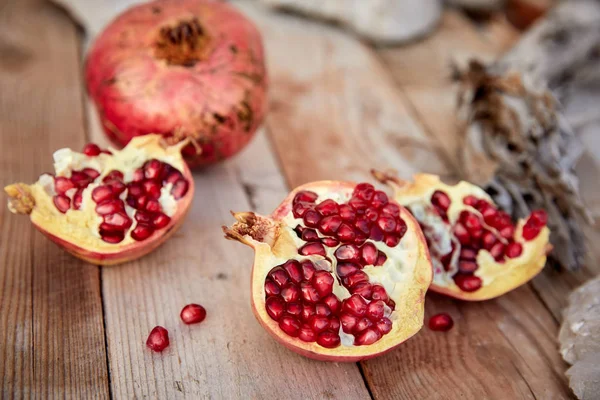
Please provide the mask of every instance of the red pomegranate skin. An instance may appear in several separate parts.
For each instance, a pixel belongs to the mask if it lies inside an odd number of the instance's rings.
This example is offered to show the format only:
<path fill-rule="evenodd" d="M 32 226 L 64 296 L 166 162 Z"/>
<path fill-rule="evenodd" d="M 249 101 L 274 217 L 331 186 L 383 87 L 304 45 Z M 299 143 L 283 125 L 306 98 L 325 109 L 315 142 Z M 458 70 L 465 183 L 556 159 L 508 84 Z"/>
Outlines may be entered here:
<path fill-rule="evenodd" d="M 182 150 L 189 166 L 206 165 L 228 158 L 242 149 L 250 140 L 263 119 L 266 109 L 267 78 L 261 36 L 255 26 L 237 10 L 222 2 L 206 0 L 158 0 L 133 7 L 116 18 L 95 41 L 88 55 L 85 73 L 88 91 L 96 106 L 105 132 L 116 144 L 125 145 L 132 137 L 152 133 L 161 133 L 172 145 L 188 137 L 193 141 Z"/>

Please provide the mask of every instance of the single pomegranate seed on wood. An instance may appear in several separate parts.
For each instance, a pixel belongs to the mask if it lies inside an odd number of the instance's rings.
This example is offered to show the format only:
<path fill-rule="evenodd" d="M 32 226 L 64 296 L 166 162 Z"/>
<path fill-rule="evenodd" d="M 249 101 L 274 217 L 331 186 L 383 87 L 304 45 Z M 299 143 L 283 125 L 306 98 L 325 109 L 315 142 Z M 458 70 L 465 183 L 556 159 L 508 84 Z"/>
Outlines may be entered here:
<path fill-rule="evenodd" d="M 431 317 L 429 321 L 429 328 L 434 331 L 447 331 L 452 328 L 454 324 L 452 318 L 448 314 L 444 313 L 440 313 Z"/>
<path fill-rule="evenodd" d="M 53 197 L 53 202 L 56 208 L 62 213 L 66 213 L 70 208 L 71 204 L 70 205 L 71 201 L 70 198 L 63 194 L 61 194 Z"/>
<path fill-rule="evenodd" d="M 154 231 L 150 226 L 139 223 L 138 223 L 136 227 L 131 231 L 131 236 L 134 240 L 138 241 L 142 241 L 148 238 L 152 235 Z"/>
<path fill-rule="evenodd" d="M 310 242 L 298 249 L 299 254 L 306 256 L 313 255 L 319 255 L 324 257 L 326 256 L 326 252 L 324 247 L 322 243 L 318 242 Z"/>
<path fill-rule="evenodd" d="M 285 308 L 285 303 L 282 298 L 277 296 L 277 297 L 268 297 L 265 303 L 266 310 L 270 317 L 274 320 L 278 321 L 282 316 L 284 312 Z"/>
<path fill-rule="evenodd" d="M 165 348 L 169 346 L 169 342 L 168 331 L 164 328 L 160 326 L 155 326 L 157 327 L 153 328 L 148 337 L 146 342 L 146 346 L 152 350 L 156 352 L 162 352 Z"/>
<path fill-rule="evenodd" d="M 317 194 L 311 191 L 299 191 L 295 196 L 293 200 L 293 204 L 300 202 L 313 203 L 317 200 L 318 196 Z"/>
<path fill-rule="evenodd" d="M 522 253 L 523 247 L 522 249 L 522 244 L 514 242 L 516 243 L 509 243 L 506 247 L 505 251 L 505 255 L 509 258 L 515 258 L 519 257 Z"/>
<path fill-rule="evenodd" d="M 451 201 L 449 197 L 445 192 L 439 190 L 435 190 L 431 197 L 431 203 L 444 211 L 448 210 L 451 204 Z"/>
<path fill-rule="evenodd" d="M 178 200 L 184 197 L 187 192 L 189 188 L 189 184 L 186 179 L 182 179 L 177 181 L 173 184 L 171 191 L 171 195 L 177 200 Z"/>
<path fill-rule="evenodd" d="M 96 156 L 100 154 L 101 150 L 98 145 L 97 145 L 93 143 L 88 143 L 90 144 L 85 145 L 83 149 L 83 153 L 88 156 Z"/>
<path fill-rule="evenodd" d="M 479 277 L 472 275 L 456 274 L 453 278 L 457 286 L 462 290 L 466 292 L 472 292 L 478 290 L 482 285 L 482 281 Z"/>
<path fill-rule="evenodd" d="M 334 348 L 339 346 L 341 342 L 339 335 L 335 332 L 330 331 L 326 331 L 319 334 L 316 341 L 318 344 L 326 348 Z"/>
<path fill-rule="evenodd" d="M 192 303 L 185 306 L 180 313 L 180 317 L 182 321 L 186 324 L 194 324 L 202 322 L 206 316 L 206 312 L 205 308 L 200 305 Z"/>
<path fill-rule="evenodd" d="M 65 177 L 56 177 L 55 180 L 55 184 L 54 186 L 56 193 L 60 195 L 63 194 L 69 190 L 75 188 L 76 186 L 71 180 Z"/>

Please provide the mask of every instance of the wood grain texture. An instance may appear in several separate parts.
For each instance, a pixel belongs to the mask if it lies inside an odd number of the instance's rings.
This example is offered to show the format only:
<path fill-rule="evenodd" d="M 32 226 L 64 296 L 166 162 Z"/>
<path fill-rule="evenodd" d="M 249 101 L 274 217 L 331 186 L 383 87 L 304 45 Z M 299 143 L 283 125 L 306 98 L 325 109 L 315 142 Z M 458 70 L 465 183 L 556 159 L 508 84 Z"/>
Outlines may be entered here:
<path fill-rule="evenodd" d="M 369 167 L 395 167 L 405 176 L 411 174 L 415 168 L 426 169 L 440 162 L 430 154 L 420 159 L 414 147 L 407 152 L 392 145 L 394 136 L 409 135 L 411 142 L 425 143 L 429 139 L 406 99 L 392 90 L 390 79 L 371 51 L 334 29 L 285 16 L 272 16 L 254 9 L 244 8 L 265 33 L 272 79 L 275 83 L 272 96 L 273 110 L 268 119 L 268 126 L 290 185 L 295 186 L 306 181 L 326 178 L 335 179 L 366 178 Z M 564 367 L 555 347 L 556 323 L 527 285 L 498 300 L 468 304 L 432 295 L 427 298 L 427 314 L 449 310 L 456 319 L 456 329 L 445 335 L 424 329 L 397 350 L 380 358 L 362 362 L 362 368 L 374 398 L 474 398 L 524 398 L 543 397 L 568 398 L 569 393 L 563 373 Z M 434 59 L 420 66 L 424 74 L 438 61 Z M 297 57 L 282 51 L 284 45 L 298 49 Z M 366 104 L 373 109 L 371 115 L 355 104 Z M 432 117 L 421 116 L 423 122 L 430 122 Z M 387 126 L 384 122 L 394 118 L 394 123 Z M 437 107 L 434 96 L 428 99 Z M 529 353 L 527 359 L 520 355 L 525 352 Z M 436 75 L 430 73 L 431 79 L 435 81 Z M 441 135 L 434 135 L 441 142 Z"/>
<path fill-rule="evenodd" d="M 262 131 L 244 152 L 230 162 L 195 173 L 196 195 L 192 208 L 181 230 L 159 249 L 147 257 L 121 266 L 103 269 L 102 274 L 112 389 L 114 397 L 259 399 L 274 396 L 282 398 L 319 398 L 360 399 L 369 396 L 356 364 L 326 364 L 303 358 L 278 345 L 255 319 L 250 308 L 250 276 L 253 252 L 238 243 L 224 241 L 220 227 L 233 221 L 230 209 L 241 211 L 252 209 L 265 214 L 273 210 L 288 191 Z M 164 326 L 169 332 L 171 345 L 161 354 L 153 354 L 144 344 L 150 330 L 157 325 Z M 185 326 L 178 317 L 184 305 L 193 302 L 201 304 L 207 309 L 207 319 L 198 326 Z"/>
<path fill-rule="evenodd" d="M 108 382 L 98 268 L 84 263 L 68 255 L 36 231 L 25 217 L 12 215 L 2 204 L 0 217 L 0 397 L 79 398 L 108 397 Z M 0 139 L 1 158 L 0 187 L 15 181 L 33 182 L 41 172 L 51 171 L 53 151 L 64 146 L 82 147 L 84 139 L 77 31 L 68 18 L 45 1 L 5 1 L 0 7 Z"/>

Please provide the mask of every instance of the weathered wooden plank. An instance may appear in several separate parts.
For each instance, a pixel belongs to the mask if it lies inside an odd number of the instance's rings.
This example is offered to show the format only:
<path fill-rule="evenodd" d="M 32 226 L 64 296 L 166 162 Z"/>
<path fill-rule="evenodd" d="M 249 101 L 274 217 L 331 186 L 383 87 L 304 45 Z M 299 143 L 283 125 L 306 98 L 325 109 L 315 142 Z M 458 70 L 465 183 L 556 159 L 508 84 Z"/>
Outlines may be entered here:
<path fill-rule="evenodd" d="M 84 263 L 68 255 L 33 229 L 26 218 L 14 216 L 2 204 L 0 215 L 0 384 L 2 391 L 0 397 L 79 398 L 108 396 L 108 382 L 98 268 Z M 82 147 L 84 140 L 78 34 L 75 27 L 65 15 L 45 1 L 4 1 L 0 15 L 0 146 L 1 152 L 0 186 L 16 181 L 33 182 L 42 171 L 51 171 L 53 151 L 64 146 Z"/>
<path fill-rule="evenodd" d="M 306 181 L 320 179 L 367 179 L 369 167 L 396 167 L 404 178 L 420 169 L 427 169 L 440 160 L 430 154 L 423 157 L 412 146 L 408 152 L 392 145 L 394 138 L 408 138 L 411 144 L 430 142 L 406 98 L 393 89 L 393 82 L 369 49 L 333 28 L 298 20 L 290 16 L 266 14 L 255 9 L 245 8 L 265 33 L 273 84 L 272 97 L 273 108 L 268 119 L 268 126 L 290 185 L 295 186 Z M 380 358 L 362 362 L 362 368 L 374 398 L 521 398 L 542 397 L 549 393 L 558 398 L 568 398 L 568 389 L 561 373 L 563 366 L 552 339 L 557 329 L 556 324 L 528 286 L 524 287 L 499 300 L 472 304 L 459 302 L 438 296 L 428 296 L 427 313 L 451 311 L 457 323 L 453 331 L 445 335 L 425 329 L 398 349 Z M 422 65 L 423 81 L 430 66 Z M 432 116 L 422 116 L 423 124 L 430 122 Z M 432 91 L 428 101 L 438 104 Z M 527 360 L 520 356 L 522 352 L 530 353 Z"/>

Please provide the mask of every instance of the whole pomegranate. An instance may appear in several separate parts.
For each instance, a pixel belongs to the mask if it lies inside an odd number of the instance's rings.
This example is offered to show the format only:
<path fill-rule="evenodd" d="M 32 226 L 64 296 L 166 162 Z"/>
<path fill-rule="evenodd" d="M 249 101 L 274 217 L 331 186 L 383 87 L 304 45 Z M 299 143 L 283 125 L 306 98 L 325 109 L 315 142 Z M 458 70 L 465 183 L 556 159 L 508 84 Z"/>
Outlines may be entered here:
<path fill-rule="evenodd" d="M 261 36 L 253 24 L 235 9 L 221 1 L 201 0 L 158 0 L 132 7 L 114 20 L 97 38 L 88 55 L 85 74 L 89 93 L 95 104 L 105 131 L 115 143 L 126 145 L 132 137 L 153 133 L 162 134 L 171 145 L 187 138 L 192 139 L 182 150 L 188 166 L 209 164 L 229 157 L 241 150 L 250 140 L 263 119 L 266 108 L 267 80 Z"/>
<path fill-rule="evenodd" d="M 181 155 L 181 145 L 163 148 L 161 135 L 149 135 L 135 138 L 122 150 L 103 150 L 94 144 L 88 144 L 81 153 L 68 149 L 62 149 L 54 152 L 55 174 L 43 174 L 35 184 L 18 183 L 7 186 L 5 190 L 9 196 L 9 208 L 13 213 L 28 214 L 34 226 L 56 243 L 74 255 L 91 263 L 105 265 L 115 264 L 141 257 L 156 248 L 175 232 L 182 222 L 191 204 L 194 188 L 191 174 Z"/>
<path fill-rule="evenodd" d="M 297 353 L 316 359 L 334 361 L 355 361 L 380 355 L 399 345 L 419 331 L 423 325 L 425 294 L 432 278 L 432 268 L 425 240 L 417 222 L 407 211 L 368 183 L 323 181 L 307 184 L 294 190 L 270 216 L 261 216 L 251 212 L 235 213 L 236 222 L 231 228 L 223 227 L 227 238 L 237 240 L 254 248 L 255 258 L 252 276 L 252 307 L 259 322 L 275 339 Z"/>
<path fill-rule="evenodd" d="M 454 186 L 444 184 L 436 175 L 416 174 L 413 182 L 404 182 L 390 175 L 373 172 L 379 180 L 387 183 L 394 189 L 396 201 L 409 209 L 421 226 L 427 240 L 434 267 L 434 278 L 430 289 L 462 300 L 485 300 L 499 296 L 527 282 L 540 272 L 545 265 L 547 253 L 552 247 L 548 244 L 550 230 L 546 227 L 547 215 L 543 210 L 534 211 L 528 218 L 514 223 L 509 215 L 496 207 L 488 194 L 481 188 L 463 181 Z"/>

